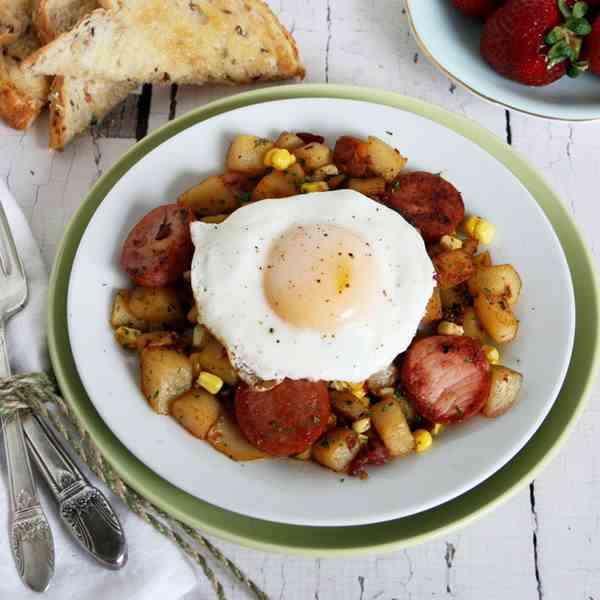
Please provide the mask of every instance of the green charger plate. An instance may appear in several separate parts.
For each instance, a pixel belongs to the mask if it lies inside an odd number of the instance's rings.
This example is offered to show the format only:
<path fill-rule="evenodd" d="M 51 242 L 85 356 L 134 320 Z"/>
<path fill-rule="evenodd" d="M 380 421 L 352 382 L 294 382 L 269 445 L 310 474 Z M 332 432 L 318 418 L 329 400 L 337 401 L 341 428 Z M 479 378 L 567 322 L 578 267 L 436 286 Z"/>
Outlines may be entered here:
<path fill-rule="evenodd" d="M 330 556 L 387 552 L 432 539 L 487 513 L 528 484 L 552 458 L 567 438 L 585 407 L 599 363 L 599 292 L 592 259 L 571 217 L 542 177 L 520 156 L 497 137 L 474 122 L 423 101 L 380 90 L 334 85 L 294 85 L 251 91 L 211 103 L 168 123 L 134 146 L 94 186 L 68 226 L 57 255 L 50 282 L 49 305 L 49 343 L 51 360 L 63 395 L 102 452 L 123 479 L 146 498 L 168 513 L 191 526 L 232 542 L 262 550 L 314 556 Z M 524 448 L 506 465 L 480 485 L 455 499 L 428 511 L 385 523 L 348 527 L 322 527 L 294 526 L 253 519 L 218 508 L 183 492 L 156 475 L 130 453 L 108 429 L 95 410 L 80 381 L 69 345 L 66 314 L 68 284 L 73 261 L 83 233 L 98 206 L 118 180 L 136 163 L 157 146 L 186 128 L 224 112 L 253 104 L 282 99 L 320 97 L 361 100 L 390 106 L 428 118 L 451 129 L 480 146 L 502 163 L 523 183 L 549 218 L 560 240 L 568 261 L 575 289 L 577 322 L 574 349 L 569 369 L 560 394 L 545 421 Z"/>

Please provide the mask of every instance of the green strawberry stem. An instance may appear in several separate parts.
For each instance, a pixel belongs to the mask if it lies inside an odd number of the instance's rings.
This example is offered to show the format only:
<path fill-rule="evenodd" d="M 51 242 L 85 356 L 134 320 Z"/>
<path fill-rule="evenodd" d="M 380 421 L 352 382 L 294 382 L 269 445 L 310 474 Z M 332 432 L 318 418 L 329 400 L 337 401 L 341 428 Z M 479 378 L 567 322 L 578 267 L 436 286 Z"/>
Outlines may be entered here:
<path fill-rule="evenodd" d="M 589 68 L 588 62 L 579 60 L 582 46 L 582 38 L 588 35 L 592 30 L 592 26 L 586 17 L 588 6 L 586 2 L 578 1 L 571 8 L 566 0 L 557 0 L 559 9 L 565 19 L 564 23 L 553 28 L 545 37 L 545 42 L 550 48 L 547 55 L 547 66 L 548 70 L 565 61 L 570 62 L 566 73 L 571 77 L 577 77 Z"/>

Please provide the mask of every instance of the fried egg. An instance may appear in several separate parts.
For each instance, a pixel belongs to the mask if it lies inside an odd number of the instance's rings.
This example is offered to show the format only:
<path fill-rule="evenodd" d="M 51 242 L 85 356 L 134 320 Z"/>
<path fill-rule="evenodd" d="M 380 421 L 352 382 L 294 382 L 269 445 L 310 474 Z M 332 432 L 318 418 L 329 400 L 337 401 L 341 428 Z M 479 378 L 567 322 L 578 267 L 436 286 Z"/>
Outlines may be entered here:
<path fill-rule="evenodd" d="M 234 366 L 246 381 L 293 379 L 361 381 L 390 364 L 396 356 L 408 347 L 418 327 L 434 288 L 434 269 L 420 234 L 398 213 L 352 190 L 339 190 L 255 202 L 238 209 L 220 224 L 193 223 L 191 229 L 195 250 L 191 272 L 191 280 L 200 320 L 224 345 Z"/>

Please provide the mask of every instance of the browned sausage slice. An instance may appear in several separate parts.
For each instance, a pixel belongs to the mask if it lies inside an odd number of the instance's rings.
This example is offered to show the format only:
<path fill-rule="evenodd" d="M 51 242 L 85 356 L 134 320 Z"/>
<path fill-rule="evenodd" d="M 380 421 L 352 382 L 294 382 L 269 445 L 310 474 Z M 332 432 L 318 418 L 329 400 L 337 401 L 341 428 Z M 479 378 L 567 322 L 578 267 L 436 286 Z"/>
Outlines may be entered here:
<path fill-rule="evenodd" d="M 160 287 L 173 282 L 181 277 L 185 270 L 189 270 L 193 253 L 193 247 L 190 231 L 190 224 L 194 216 L 190 209 L 173 204 L 158 207 L 149 212 L 130 232 L 124 244 L 121 259 L 121 266 L 138 285 L 149 287 Z"/>
<path fill-rule="evenodd" d="M 236 392 L 235 403 L 236 418 L 242 432 L 251 444 L 273 456 L 288 456 L 301 453 L 317 440 L 325 430 L 330 416 L 330 403 L 327 387 L 324 382 L 313 382 L 306 380 L 295 380 L 285 379 L 282 383 L 267 391 L 255 391 L 246 386 L 240 386 Z"/>
<path fill-rule="evenodd" d="M 421 234 L 426 241 L 434 241 L 445 235 L 455 231 L 464 218 L 465 211 L 462 197 L 459 191 L 450 183 L 438 175 L 426 172 L 414 172 L 398 176 L 391 185 L 390 189 L 385 198 L 386 204 L 397 211 L 416 228 L 420 230 Z"/>
<path fill-rule="evenodd" d="M 491 378 L 490 366 L 478 340 L 465 336 L 431 336 L 413 343 L 407 352 L 401 372 L 401 379 L 406 392 L 420 414 L 434 423 L 450 423 L 465 420 L 479 412 L 490 394 Z"/>

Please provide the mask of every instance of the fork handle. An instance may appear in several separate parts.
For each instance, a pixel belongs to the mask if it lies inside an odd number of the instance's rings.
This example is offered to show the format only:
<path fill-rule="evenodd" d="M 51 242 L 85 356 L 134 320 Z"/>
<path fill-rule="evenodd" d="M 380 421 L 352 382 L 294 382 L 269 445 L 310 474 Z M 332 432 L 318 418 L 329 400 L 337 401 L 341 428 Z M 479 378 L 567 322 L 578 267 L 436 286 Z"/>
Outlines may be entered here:
<path fill-rule="evenodd" d="M 52 534 L 40 504 L 25 443 L 24 433 L 20 414 L 18 410 L 11 416 L 1 418 L 8 472 L 9 494 L 11 510 L 10 521 L 10 544 L 17 571 L 23 582 L 35 591 L 45 591 L 54 572 L 54 550 Z M 0 319 L 0 377 L 10 376 L 10 371 L 6 347 L 4 324 Z"/>

